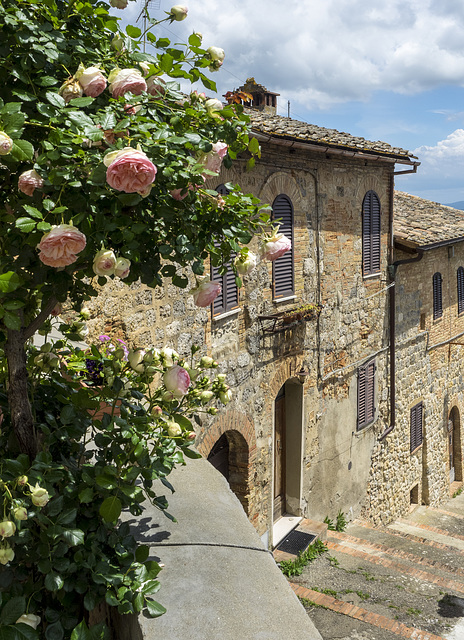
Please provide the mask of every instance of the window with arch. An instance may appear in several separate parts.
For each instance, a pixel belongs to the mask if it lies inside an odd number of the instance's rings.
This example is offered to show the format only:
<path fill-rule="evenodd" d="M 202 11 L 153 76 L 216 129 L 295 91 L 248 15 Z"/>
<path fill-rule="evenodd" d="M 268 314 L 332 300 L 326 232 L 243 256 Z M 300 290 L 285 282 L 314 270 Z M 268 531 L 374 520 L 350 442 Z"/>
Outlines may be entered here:
<path fill-rule="evenodd" d="M 437 272 L 433 275 L 433 319 L 435 320 L 441 318 L 443 315 L 442 292 L 442 277 L 441 273 Z"/>
<path fill-rule="evenodd" d="M 227 264 L 227 271 L 223 274 L 219 274 L 219 267 L 211 267 L 211 280 L 217 282 L 221 282 L 221 291 L 213 302 L 212 307 L 213 317 L 218 316 L 233 310 L 238 309 L 239 305 L 239 291 L 235 281 L 235 274 L 230 265 L 235 257 L 233 253 L 230 260 Z M 225 185 L 221 183 L 216 189 L 217 193 L 221 195 L 226 195 L 230 192 Z"/>
<path fill-rule="evenodd" d="M 273 271 L 272 275 L 273 289 L 273 298 L 276 299 L 288 297 L 294 295 L 295 291 L 294 284 L 294 216 L 293 205 L 289 197 L 284 194 L 280 194 L 275 199 L 272 206 L 272 219 L 280 221 L 279 233 L 282 233 L 291 240 L 292 245 L 291 249 L 282 256 L 273 262 Z"/>
<path fill-rule="evenodd" d="M 464 269 L 461 265 L 457 270 L 457 296 L 458 314 L 464 313 Z"/>
<path fill-rule="evenodd" d="M 380 273 L 381 234 L 381 213 L 380 200 L 378 196 L 374 191 L 370 190 L 365 195 L 362 206 L 362 268 L 363 276 L 367 276 Z"/>

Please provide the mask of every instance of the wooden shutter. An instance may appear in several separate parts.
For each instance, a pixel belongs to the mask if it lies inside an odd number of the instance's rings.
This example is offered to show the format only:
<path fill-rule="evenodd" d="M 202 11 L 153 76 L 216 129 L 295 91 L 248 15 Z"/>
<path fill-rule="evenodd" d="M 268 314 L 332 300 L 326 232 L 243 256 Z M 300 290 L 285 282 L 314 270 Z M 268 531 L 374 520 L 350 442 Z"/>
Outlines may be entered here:
<path fill-rule="evenodd" d="M 279 220 L 280 224 L 279 231 L 291 240 L 292 246 L 284 255 L 273 262 L 273 283 L 274 299 L 282 298 L 290 296 L 294 294 L 294 248 L 293 229 L 294 225 L 293 206 L 289 197 L 284 194 L 280 194 L 275 198 L 272 208 L 272 216 L 273 220 Z"/>
<path fill-rule="evenodd" d="M 410 415 L 410 451 L 411 453 L 417 449 L 422 443 L 423 439 L 423 403 L 421 402 L 411 408 Z"/>
<path fill-rule="evenodd" d="M 224 184 L 221 184 L 215 189 L 218 194 L 223 195 L 227 195 L 231 192 L 230 191 Z"/>
<path fill-rule="evenodd" d="M 362 268 L 364 276 L 374 274 L 380 272 L 381 232 L 381 214 L 380 201 L 377 195 L 374 191 L 368 191 L 364 197 L 362 209 Z"/>
<path fill-rule="evenodd" d="M 433 318 L 434 320 L 439 318 L 443 316 L 442 301 L 442 277 L 441 273 L 437 272 L 433 275 Z"/>
<path fill-rule="evenodd" d="M 458 314 L 464 313 L 464 269 L 461 265 L 457 271 L 457 292 L 458 310 Z"/>
<path fill-rule="evenodd" d="M 236 255 L 235 253 L 232 253 L 228 268 L 226 274 L 220 275 L 218 267 L 212 267 L 211 274 L 211 280 L 217 282 L 221 282 L 221 291 L 212 304 L 213 309 L 213 317 L 232 310 L 238 308 L 239 304 L 239 293 L 238 288 L 235 282 L 235 274 L 230 266 Z M 222 195 L 226 195 L 231 192 L 222 184 L 215 188 L 217 192 Z"/>
<path fill-rule="evenodd" d="M 371 423 L 374 419 L 376 410 L 375 405 L 375 377 L 376 367 L 375 360 L 370 361 L 358 369 L 358 405 L 357 428 L 359 430 Z"/>

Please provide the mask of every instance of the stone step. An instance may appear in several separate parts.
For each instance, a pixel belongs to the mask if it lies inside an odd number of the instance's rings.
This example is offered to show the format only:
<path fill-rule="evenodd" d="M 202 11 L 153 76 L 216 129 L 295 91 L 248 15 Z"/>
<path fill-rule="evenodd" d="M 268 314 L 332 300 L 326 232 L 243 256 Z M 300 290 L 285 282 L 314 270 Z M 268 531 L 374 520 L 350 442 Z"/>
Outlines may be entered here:
<path fill-rule="evenodd" d="M 294 531 L 298 531 L 312 535 L 316 536 L 310 544 L 314 544 L 317 540 L 325 541 L 327 538 L 327 533 L 328 527 L 326 523 L 321 522 L 309 519 L 304 519 L 295 527 Z M 275 547 L 273 554 L 275 561 L 278 562 L 289 560 L 294 560 L 298 554 L 293 554 L 282 551 Z"/>

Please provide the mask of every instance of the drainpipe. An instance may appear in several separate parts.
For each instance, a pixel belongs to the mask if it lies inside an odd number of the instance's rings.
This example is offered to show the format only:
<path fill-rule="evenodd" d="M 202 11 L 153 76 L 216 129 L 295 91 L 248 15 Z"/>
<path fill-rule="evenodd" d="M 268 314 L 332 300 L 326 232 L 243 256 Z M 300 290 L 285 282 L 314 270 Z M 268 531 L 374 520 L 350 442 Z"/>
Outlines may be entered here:
<path fill-rule="evenodd" d="M 392 285 L 389 291 L 389 330 L 390 352 L 390 426 L 379 436 L 378 440 L 381 441 L 394 430 L 396 423 L 396 281 L 395 283 L 397 269 L 400 265 L 413 263 L 421 260 L 424 253 L 423 249 L 417 248 L 417 255 L 412 258 L 400 260 L 393 262 L 394 248 L 394 232 L 393 228 L 394 212 L 394 175 L 405 173 L 415 173 L 417 169 L 416 165 L 414 169 L 409 171 L 393 173 L 390 178 L 390 189 L 389 218 L 390 234 L 389 263 L 388 268 L 390 280 Z"/>

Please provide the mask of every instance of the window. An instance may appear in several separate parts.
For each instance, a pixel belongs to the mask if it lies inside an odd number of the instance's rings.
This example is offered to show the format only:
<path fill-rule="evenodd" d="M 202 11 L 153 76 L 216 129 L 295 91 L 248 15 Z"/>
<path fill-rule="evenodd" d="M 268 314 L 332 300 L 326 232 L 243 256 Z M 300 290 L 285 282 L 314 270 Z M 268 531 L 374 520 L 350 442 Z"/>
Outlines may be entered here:
<path fill-rule="evenodd" d="M 381 226 L 381 214 L 380 201 L 377 195 L 374 191 L 368 191 L 364 198 L 362 208 L 362 266 L 363 276 L 380 273 Z"/>
<path fill-rule="evenodd" d="M 376 367 L 375 360 L 372 360 L 358 368 L 358 403 L 357 430 L 360 430 L 367 426 L 374 421 L 376 409 L 375 406 L 375 377 Z"/>
<path fill-rule="evenodd" d="M 282 256 L 273 262 L 273 295 L 274 299 L 283 298 L 294 295 L 294 255 L 293 228 L 294 224 L 293 219 L 293 206 L 289 197 L 284 194 L 281 194 L 276 197 L 272 206 L 272 219 L 280 221 L 279 233 L 282 233 L 292 241 L 292 248 Z"/>
<path fill-rule="evenodd" d="M 433 276 L 433 319 L 435 320 L 443 316 L 442 299 L 442 277 L 441 273 L 437 272 Z"/>
<path fill-rule="evenodd" d="M 421 402 L 411 408 L 410 413 L 410 453 L 414 452 L 423 442 L 422 426 L 423 422 L 423 403 Z"/>
<path fill-rule="evenodd" d="M 212 267 L 211 272 L 211 280 L 222 284 L 221 291 L 214 301 L 212 306 L 213 310 L 213 317 L 220 315 L 238 308 L 239 304 L 239 295 L 238 288 L 235 282 L 235 274 L 230 266 L 236 254 L 231 254 L 231 258 L 228 264 L 227 272 L 224 274 L 219 274 L 219 267 Z M 230 192 L 225 185 L 221 184 L 216 189 L 217 193 L 221 195 L 226 195 Z"/>
<path fill-rule="evenodd" d="M 458 314 L 464 313 L 464 269 L 461 265 L 457 271 L 457 296 L 458 310 Z"/>

